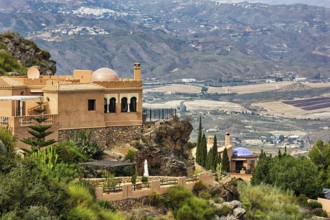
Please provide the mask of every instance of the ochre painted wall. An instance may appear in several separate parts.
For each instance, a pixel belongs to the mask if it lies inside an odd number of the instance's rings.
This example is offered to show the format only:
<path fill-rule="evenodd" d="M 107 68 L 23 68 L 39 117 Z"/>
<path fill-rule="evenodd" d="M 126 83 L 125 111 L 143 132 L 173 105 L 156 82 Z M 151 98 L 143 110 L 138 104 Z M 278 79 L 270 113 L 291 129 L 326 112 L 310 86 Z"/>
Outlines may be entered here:
<path fill-rule="evenodd" d="M 75 129 L 84 128 L 90 128 L 103 127 L 105 126 L 104 119 L 104 96 L 103 92 L 95 91 L 90 91 L 86 92 L 58 93 L 58 110 L 59 128 L 64 129 L 77 128 Z M 95 110 L 91 111 L 88 111 L 88 100 L 95 100 Z"/>

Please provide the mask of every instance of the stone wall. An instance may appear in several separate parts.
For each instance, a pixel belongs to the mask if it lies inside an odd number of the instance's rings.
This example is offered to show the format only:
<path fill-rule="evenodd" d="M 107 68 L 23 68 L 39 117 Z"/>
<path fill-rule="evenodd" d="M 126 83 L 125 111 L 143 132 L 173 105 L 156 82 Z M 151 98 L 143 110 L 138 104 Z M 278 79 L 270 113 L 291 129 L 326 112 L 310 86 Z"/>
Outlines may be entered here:
<path fill-rule="evenodd" d="M 139 140 L 142 136 L 142 126 L 118 126 L 114 127 L 108 127 L 106 128 L 107 142 L 106 141 L 107 146 L 111 146 L 115 144 L 122 143 L 127 143 L 135 140 Z"/>
<path fill-rule="evenodd" d="M 122 126 L 118 127 L 114 127 L 96 128 L 90 128 L 85 130 L 91 130 L 92 134 L 91 136 L 92 140 L 97 142 L 100 146 L 105 148 L 116 144 L 123 143 L 127 143 L 135 140 L 139 140 L 141 138 L 142 132 L 142 126 Z M 80 129 L 71 129 L 67 130 L 59 130 L 58 133 L 58 141 L 67 141 L 73 138 L 75 134 L 76 133 L 80 131 Z"/>
<path fill-rule="evenodd" d="M 134 198 L 122 200 L 116 201 L 110 201 L 109 203 L 115 208 L 121 211 L 124 211 L 136 208 L 139 208 L 144 206 L 148 204 L 148 196 L 144 196 L 146 197 L 136 198 Z"/>

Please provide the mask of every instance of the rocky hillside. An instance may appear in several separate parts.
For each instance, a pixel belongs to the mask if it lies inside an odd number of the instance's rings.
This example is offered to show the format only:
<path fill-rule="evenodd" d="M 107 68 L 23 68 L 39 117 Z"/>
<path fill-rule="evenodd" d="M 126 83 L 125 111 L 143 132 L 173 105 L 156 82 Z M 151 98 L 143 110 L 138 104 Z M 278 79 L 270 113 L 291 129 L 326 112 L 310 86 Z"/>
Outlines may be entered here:
<path fill-rule="evenodd" d="M 28 67 L 35 66 L 39 66 L 42 75 L 54 75 L 56 71 L 56 62 L 50 59 L 51 56 L 49 52 L 41 49 L 32 41 L 24 38 L 17 34 L 8 32 L 0 35 L 0 75 L 8 74 L 9 73 L 26 74 Z"/>
<path fill-rule="evenodd" d="M 168 121 L 158 122 L 145 130 L 143 141 L 143 143 L 138 144 L 139 151 L 137 153 L 136 161 L 138 174 L 143 174 L 143 170 L 144 160 L 147 159 L 150 168 L 149 172 L 151 175 L 170 176 L 186 176 L 193 173 L 194 161 L 188 146 L 188 141 L 193 128 L 189 122 L 174 118 Z"/>

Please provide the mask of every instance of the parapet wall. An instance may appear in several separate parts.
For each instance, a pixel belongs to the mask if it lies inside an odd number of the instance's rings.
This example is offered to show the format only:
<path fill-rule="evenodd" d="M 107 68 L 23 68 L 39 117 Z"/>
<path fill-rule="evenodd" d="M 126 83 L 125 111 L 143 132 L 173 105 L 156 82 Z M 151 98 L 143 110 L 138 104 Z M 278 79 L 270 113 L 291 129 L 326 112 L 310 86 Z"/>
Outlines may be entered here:
<path fill-rule="evenodd" d="M 141 80 L 125 79 L 121 79 L 121 80 L 116 81 L 112 81 L 96 82 L 93 83 L 100 85 L 104 87 L 113 89 L 116 88 L 120 89 L 125 88 L 142 88 L 142 82 Z"/>
<path fill-rule="evenodd" d="M 131 208 L 141 207 L 147 201 L 147 197 L 154 192 L 161 194 L 165 194 L 169 191 L 172 186 L 176 184 L 181 186 L 187 189 L 192 190 L 197 181 L 202 181 L 205 185 L 209 186 L 213 184 L 215 180 L 211 173 L 201 173 L 196 180 L 192 181 L 188 181 L 187 177 L 172 177 L 172 179 L 176 179 L 175 183 L 171 185 L 162 185 L 161 180 L 154 180 L 150 181 L 150 187 L 137 190 L 133 190 L 134 186 L 130 183 L 126 183 L 121 186 L 121 190 L 118 192 L 113 192 L 109 193 L 105 192 L 102 187 L 96 187 L 96 195 L 98 199 L 103 200 L 109 201 L 116 208 L 120 210 L 127 210 Z"/>
<path fill-rule="evenodd" d="M 75 134 L 79 132 L 81 130 L 90 130 L 92 134 L 91 133 L 91 138 L 92 140 L 97 142 L 100 146 L 104 148 L 115 145 L 116 144 L 125 143 L 140 139 L 142 134 L 142 126 L 113 126 L 115 127 L 93 128 L 81 129 L 77 129 L 59 130 L 58 133 L 58 141 L 67 141 L 73 138 Z"/>

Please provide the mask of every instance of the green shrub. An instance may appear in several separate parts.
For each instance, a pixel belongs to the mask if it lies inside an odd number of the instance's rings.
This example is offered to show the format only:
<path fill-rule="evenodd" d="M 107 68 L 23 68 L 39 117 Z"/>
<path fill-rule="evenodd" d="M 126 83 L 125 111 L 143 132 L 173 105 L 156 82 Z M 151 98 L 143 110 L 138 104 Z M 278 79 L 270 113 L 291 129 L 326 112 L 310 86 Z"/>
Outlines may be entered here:
<path fill-rule="evenodd" d="M 296 199 L 292 192 L 284 192 L 279 188 L 268 185 L 260 184 L 262 185 L 252 186 L 246 184 L 240 183 L 238 185 L 238 190 L 240 195 L 240 199 L 244 207 L 247 212 L 247 219 L 269 219 L 270 212 L 274 219 L 279 219 L 284 216 L 289 216 L 289 218 L 283 218 L 286 219 L 302 219 L 299 207 L 296 203 Z"/>
<path fill-rule="evenodd" d="M 48 51 L 42 50 L 41 49 L 41 53 L 44 59 L 48 59 L 52 56 L 51 55 Z"/>
<path fill-rule="evenodd" d="M 193 196 L 185 200 L 184 204 L 177 211 L 176 213 L 174 210 L 174 214 L 176 217 L 176 219 L 180 219 L 185 220 L 185 219 L 198 220 L 205 220 L 212 219 L 214 215 L 214 211 L 213 210 L 205 200 Z"/>
<path fill-rule="evenodd" d="M 302 206 L 305 207 L 309 206 L 308 205 L 308 197 L 306 195 L 302 194 L 300 194 L 297 198 L 298 203 Z"/>
<path fill-rule="evenodd" d="M 326 212 L 321 208 L 316 208 L 312 210 L 311 214 L 316 216 L 323 217 L 328 217 Z"/>
<path fill-rule="evenodd" d="M 133 162 L 135 161 L 136 153 L 135 151 L 129 150 L 125 156 L 124 160 L 126 161 Z"/>
<path fill-rule="evenodd" d="M 148 177 L 144 176 L 141 177 L 141 182 L 143 183 L 147 183 L 148 181 Z"/>
<path fill-rule="evenodd" d="M 74 142 L 70 141 L 66 142 L 60 142 L 56 145 L 54 147 L 56 153 L 57 153 L 59 162 L 68 163 L 70 164 L 75 163 L 83 162 L 87 161 L 87 157 L 79 151 L 77 147 Z"/>
<path fill-rule="evenodd" d="M 0 50 L 3 49 L 7 48 L 6 47 L 6 45 L 4 43 L 0 42 Z"/>
<path fill-rule="evenodd" d="M 90 208 L 80 205 L 70 210 L 67 217 L 68 219 L 91 220 L 99 220 L 99 216 L 98 215 L 95 211 Z"/>
<path fill-rule="evenodd" d="M 310 201 L 312 202 L 308 202 L 308 207 L 312 210 L 317 208 L 321 208 L 322 210 L 322 204 L 316 201 Z"/>
<path fill-rule="evenodd" d="M 33 220 L 37 219 L 48 220 L 52 220 L 55 218 L 49 214 L 49 210 L 44 206 L 31 206 L 26 212 L 24 216 L 24 219 L 27 220 Z"/>
<path fill-rule="evenodd" d="M 223 205 L 220 209 L 216 209 L 215 214 L 220 217 L 222 216 L 226 216 L 230 214 L 232 211 L 230 207 L 226 205 Z"/>
<path fill-rule="evenodd" d="M 76 145 L 78 150 L 87 157 L 92 159 L 96 159 L 99 160 L 103 158 L 104 154 L 104 149 L 100 147 L 97 143 L 97 142 L 92 140 L 92 131 L 90 130 L 80 130 L 74 134 L 74 136 L 72 140 Z"/>
<path fill-rule="evenodd" d="M 143 149 L 143 144 L 140 143 L 140 141 L 136 141 L 132 144 L 136 149 L 141 150 Z M 143 141 L 144 140 L 146 139 L 142 139 L 142 140 L 144 143 L 146 143 L 146 141 Z"/>
<path fill-rule="evenodd" d="M 6 148 L 6 152 L 13 152 L 15 145 L 16 139 L 12 133 L 12 131 L 7 127 L 0 127 L 0 140 L 2 141 Z M 1 152 L 1 148 L 0 150 Z"/>
<path fill-rule="evenodd" d="M 162 202 L 162 197 L 160 193 L 154 191 L 154 192 L 151 193 L 148 197 L 148 203 L 153 206 L 157 206 L 161 204 Z"/>
<path fill-rule="evenodd" d="M 100 207 L 105 209 L 110 210 L 113 212 L 117 211 L 116 210 L 108 201 L 104 200 L 98 200 L 98 203 Z"/>
<path fill-rule="evenodd" d="M 3 36 L 3 37 L 11 39 L 15 37 L 15 34 L 9 31 L 7 31 L 1 35 Z"/>
<path fill-rule="evenodd" d="M 207 186 L 201 181 L 200 181 L 196 182 L 196 183 L 193 188 L 193 192 L 195 195 L 199 195 L 200 192 L 206 190 L 207 190 Z"/>
<path fill-rule="evenodd" d="M 70 196 L 73 203 L 78 205 L 87 203 L 88 204 L 92 204 L 94 200 L 94 198 L 91 194 L 88 188 L 86 188 L 86 187 L 76 183 L 73 183 L 68 186 L 68 191 Z"/>
<path fill-rule="evenodd" d="M 189 190 L 182 187 L 182 186 L 177 185 L 172 187 L 171 187 L 166 197 L 165 198 L 165 205 L 170 208 L 174 210 L 175 210 L 181 207 L 186 199 L 193 197 L 193 193 Z"/>
<path fill-rule="evenodd" d="M 212 196 L 211 196 L 210 192 L 206 191 L 208 190 L 204 190 L 199 193 L 199 197 L 205 200 L 209 200 Z"/>

